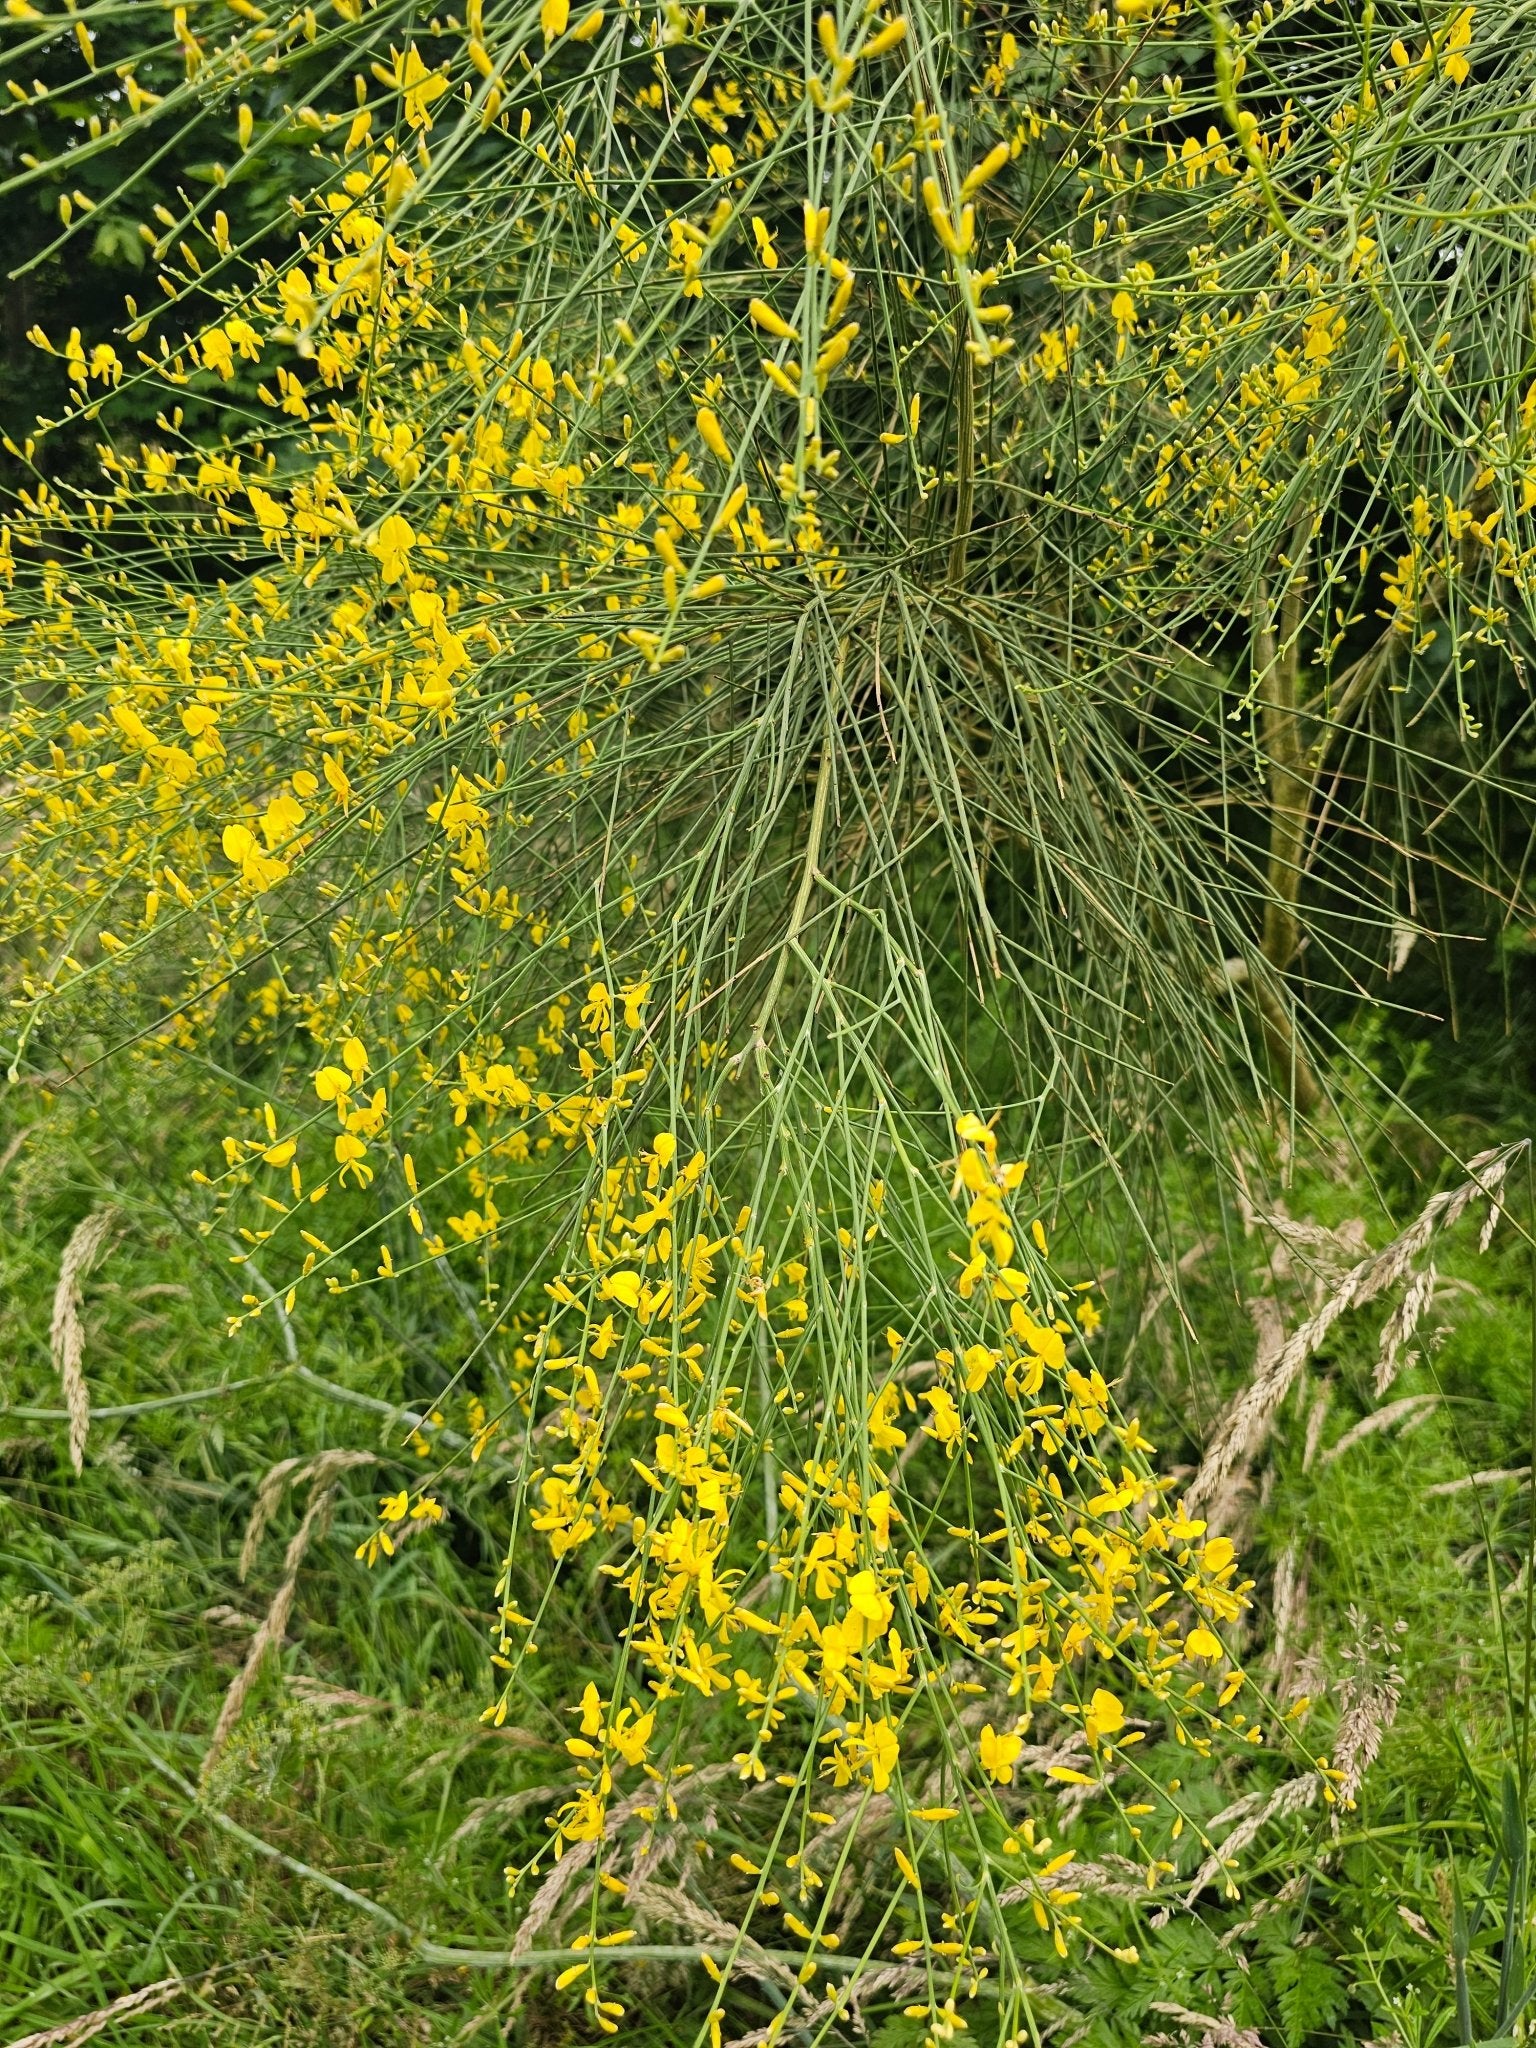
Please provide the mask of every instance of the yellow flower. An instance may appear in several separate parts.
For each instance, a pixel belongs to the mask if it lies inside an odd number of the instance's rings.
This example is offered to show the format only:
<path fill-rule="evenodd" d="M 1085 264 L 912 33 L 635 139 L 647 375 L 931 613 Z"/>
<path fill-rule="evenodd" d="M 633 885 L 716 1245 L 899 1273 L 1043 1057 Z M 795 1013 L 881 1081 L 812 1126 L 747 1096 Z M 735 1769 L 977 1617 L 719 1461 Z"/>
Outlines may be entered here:
<path fill-rule="evenodd" d="M 749 302 L 748 311 L 753 322 L 762 330 L 778 339 L 793 341 L 798 339 L 796 330 L 765 301 L 759 298 L 754 298 Z"/>
<path fill-rule="evenodd" d="M 428 111 L 430 103 L 448 90 L 448 81 L 441 72 L 427 68 L 413 44 L 395 64 L 395 83 L 404 90 L 403 108 L 407 122 L 414 129 L 425 131 L 432 127 L 432 119 Z"/>
<path fill-rule="evenodd" d="M 931 1421 L 923 1432 L 949 1448 L 960 1440 L 963 1432 L 959 1414 L 952 1396 L 943 1388 L 925 1389 L 921 1397 L 933 1410 Z"/>
<path fill-rule="evenodd" d="M 1100 1687 L 1094 1691 L 1084 1715 L 1084 1731 L 1090 1744 L 1095 1744 L 1116 1733 L 1124 1726 L 1125 1716 L 1123 1705 L 1116 1696 Z"/>
<path fill-rule="evenodd" d="M 871 59 L 884 54 L 898 45 L 906 36 L 908 25 L 905 16 L 901 16 L 883 25 L 865 42 L 860 53 L 862 58 Z M 1006 35 L 1003 40 L 1007 43 L 1013 40 Z"/>
<path fill-rule="evenodd" d="M 255 485 L 247 488 L 247 496 L 262 532 L 264 540 L 271 541 L 288 527 L 288 511 L 272 496 Z"/>
<path fill-rule="evenodd" d="M 982 1767 L 991 1779 L 998 1784 L 1010 1785 L 1014 1782 L 1016 1766 L 1023 1747 L 1022 1735 L 1015 1729 L 1000 1733 L 989 1723 L 983 1726 L 980 1737 L 979 1751 Z"/>
<path fill-rule="evenodd" d="M 962 1360 L 965 1370 L 967 1392 L 980 1392 L 999 1362 L 997 1354 L 984 1345 L 978 1343 L 966 1348 Z"/>
<path fill-rule="evenodd" d="M 696 423 L 701 438 L 717 459 L 728 466 L 731 460 L 731 451 L 726 441 L 716 413 L 709 406 L 699 407 L 696 416 Z"/>
<path fill-rule="evenodd" d="M 867 1753 L 872 1788 L 877 1793 L 886 1791 L 899 1759 L 899 1744 L 895 1729 L 886 1719 L 877 1721 L 866 1719 L 861 1732 Z"/>
<path fill-rule="evenodd" d="M 341 1170 L 338 1177 L 342 1185 L 347 1185 L 349 1175 L 358 1187 L 369 1185 L 374 1177 L 372 1168 L 366 1164 L 366 1146 L 362 1140 L 350 1132 L 344 1132 L 338 1135 L 334 1143 L 335 1157 Z"/>
<path fill-rule="evenodd" d="M 1137 318 L 1137 309 L 1135 299 L 1129 291 L 1122 289 L 1115 293 L 1111 301 L 1110 312 L 1117 329 L 1117 358 L 1124 355 L 1128 335 L 1134 330 Z"/>
<path fill-rule="evenodd" d="M 234 375 L 234 351 L 228 336 L 222 328 L 214 328 L 202 337 L 200 347 L 204 365 L 216 371 L 222 381 L 228 382 Z"/>
<path fill-rule="evenodd" d="M 407 520 L 399 513 L 389 515 L 382 523 L 376 536 L 369 544 L 370 550 L 380 562 L 384 584 L 390 584 L 400 580 L 407 572 L 410 553 L 417 543 L 417 536 Z"/>
<path fill-rule="evenodd" d="M 1471 46 L 1472 22 L 1476 10 L 1474 6 L 1468 5 L 1460 9 L 1453 19 L 1445 36 L 1443 66 L 1446 75 L 1456 84 L 1464 83 L 1470 73 L 1470 64 L 1463 52 Z"/>
<path fill-rule="evenodd" d="M 984 1275 L 987 1265 L 987 1257 L 985 1251 L 976 1251 L 957 1277 L 956 1284 L 957 1291 L 962 1298 L 969 1299 L 973 1293 L 977 1281 Z"/>
<path fill-rule="evenodd" d="M 862 1570 L 849 1579 L 846 1590 L 849 1598 L 851 1612 L 844 1626 L 846 1634 L 852 1624 L 857 1623 L 857 1648 L 863 1648 L 885 1633 L 892 1619 L 893 1604 L 889 1596 L 883 1592 L 874 1571 Z"/>
<path fill-rule="evenodd" d="M 242 882 L 248 893 L 257 894 L 271 888 L 289 874 L 290 868 L 286 861 L 264 850 L 250 830 L 242 825 L 229 825 L 222 832 L 221 844 L 225 856 L 240 872 Z"/>

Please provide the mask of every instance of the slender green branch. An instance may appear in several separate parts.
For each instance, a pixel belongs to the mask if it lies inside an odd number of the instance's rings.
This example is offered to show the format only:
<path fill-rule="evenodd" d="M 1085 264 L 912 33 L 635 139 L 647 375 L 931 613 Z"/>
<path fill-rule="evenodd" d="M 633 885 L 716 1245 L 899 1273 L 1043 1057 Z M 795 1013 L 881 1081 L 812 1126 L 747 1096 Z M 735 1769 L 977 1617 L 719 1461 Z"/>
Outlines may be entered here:
<path fill-rule="evenodd" d="M 1266 1038 L 1278 1068 L 1289 1077 L 1300 1112 L 1310 1116 L 1322 1100 L 1321 1088 L 1297 1033 L 1285 981 L 1300 947 L 1299 899 L 1317 769 L 1308 761 L 1303 738 L 1299 696 L 1300 642 L 1313 514 L 1307 507 L 1293 524 L 1289 548 L 1280 565 L 1284 581 L 1276 616 L 1267 586 L 1262 587 L 1256 642 L 1261 735 L 1267 768 L 1269 835 L 1261 956 L 1269 974 L 1256 974 L 1253 983 Z"/>
<path fill-rule="evenodd" d="M 753 1024 L 746 1044 L 735 1057 L 738 1063 L 751 1053 L 766 1074 L 767 1030 L 779 1001 L 792 953 L 796 950 L 813 888 L 819 878 L 820 852 L 834 779 L 833 744 L 834 699 L 829 701 L 825 734 L 818 766 L 816 788 L 799 885 L 768 989 Z"/>
<path fill-rule="evenodd" d="M 124 1731 L 143 1758 L 187 1800 L 199 1817 L 255 1853 L 308 1883 L 312 1882 L 407 1941 L 423 1963 L 431 1967 L 526 1970 L 559 1969 L 576 1963 L 606 1960 L 619 1965 L 635 1962 L 697 1963 L 702 1954 L 721 1963 L 766 1961 L 797 1972 L 805 1966 L 805 1952 L 764 1949 L 751 1944 L 744 1955 L 739 1944 L 706 1939 L 686 1944 L 629 1943 L 608 1949 L 553 1947 L 514 1953 L 511 1946 L 496 1948 L 439 1942 L 421 1932 L 386 1905 L 271 1843 L 200 1798 L 196 1787 L 153 1749 L 134 1729 Z M 864 1957 L 818 1950 L 816 1967 L 832 1974 L 853 1974 L 866 1965 Z"/>
<path fill-rule="evenodd" d="M 967 341 L 963 304 L 956 307 L 956 344 L 958 356 L 956 496 L 953 531 L 948 561 L 948 583 L 957 590 L 964 585 L 969 540 L 974 517 L 975 479 L 975 366 Z"/>

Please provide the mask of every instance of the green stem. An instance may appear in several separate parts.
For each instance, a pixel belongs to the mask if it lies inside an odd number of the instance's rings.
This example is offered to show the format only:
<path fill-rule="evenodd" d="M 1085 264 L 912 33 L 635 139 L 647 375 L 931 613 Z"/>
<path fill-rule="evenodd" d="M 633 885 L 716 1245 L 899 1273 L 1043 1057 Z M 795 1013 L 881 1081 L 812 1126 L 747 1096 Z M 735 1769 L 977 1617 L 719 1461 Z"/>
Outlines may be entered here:
<path fill-rule="evenodd" d="M 1266 1038 L 1277 1066 L 1291 1077 L 1298 1109 L 1309 1115 L 1322 1100 L 1322 1092 L 1294 1026 L 1285 982 L 1300 944 L 1299 896 L 1316 777 L 1303 743 L 1300 692 L 1300 636 L 1312 515 L 1307 510 L 1296 520 L 1288 560 L 1281 561 L 1285 580 L 1276 618 L 1269 611 L 1267 590 L 1261 597 L 1261 620 L 1258 630 L 1261 735 L 1267 766 L 1269 830 L 1264 921 L 1260 949 L 1269 974 L 1255 977 L 1255 991 Z"/>
<path fill-rule="evenodd" d="M 956 307 L 956 345 L 958 350 L 957 443 L 956 467 L 957 487 L 954 524 L 948 563 L 948 582 L 953 589 L 963 587 L 969 540 L 974 514 L 974 362 L 966 343 L 963 305 Z"/>
<path fill-rule="evenodd" d="M 832 756 L 832 709 L 829 704 L 826 731 L 818 766 L 816 790 L 799 885 L 769 987 L 752 1027 L 746 1047 L 736 1056 L 738 1063 L 749 1052 L 756 1054 L 761 1068 L 766 1069 L 766 1032 L 781 994 L 791 954 L 796 948 L 813 887 L 818 878 L 820 852 L 833 779 Z"/>
<path fill-rule="evenodd" d="M 763 1960 L 797 1972 L 808 1960 L 805 1951 L 780 1951 L 703 1941 L 685 1945 L 632 1943 L 607 1949 L 561 1947 L 513 1953 L 510 1947 L 488 1948 L 439 1943 L 416 1931 L 388 1907 L 269 1843 L 221 1811 L 199 1803 L 196 1788 L 129 1728 L 129 1739 L 151 1765 L 197 1809 L 201 1817 L 252 1851 L 300 1878 L 316 1884 L 407 1940 L 422 1962 L 434 1967 L 529 1969 L 558 1968 L 605 1959 L 617 1963 L 641 1961 L 696 1963 L 703 1952 L 716 1961 L 752 1964 Z M 818 1968 L 829 1973 L 851 1974 L 866 1966 L 865 1956 L 844 1956 L 818 1949 L 814 1955 Z"/>

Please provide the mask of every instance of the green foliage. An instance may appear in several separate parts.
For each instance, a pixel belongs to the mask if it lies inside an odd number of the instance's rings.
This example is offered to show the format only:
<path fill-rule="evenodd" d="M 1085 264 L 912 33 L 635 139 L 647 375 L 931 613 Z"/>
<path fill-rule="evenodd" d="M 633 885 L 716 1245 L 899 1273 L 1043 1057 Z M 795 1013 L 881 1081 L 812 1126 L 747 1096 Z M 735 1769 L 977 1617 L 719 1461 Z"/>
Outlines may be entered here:
<path fill-rule="evenodd" d="M 146 49 L 132 13 L 97 9 L 90 17 L 94 56 L 86 60 L 69 15 L 25 38 L 8 72 L 27 88 L 0 121 L 0 186 L 8 193 L 3 255 L 9 277 L 0 332 L 0 421 L 13 444 L 32 434 L 38 416 L 56 419 L 68 395 L 56 368 L 35 346 L 32 333 L 101 335 L 105 324 L 121 330 L 133 324 L 133 311 L 156 292 L 154 255 L 164 225 L 213 193 L 255 237 L 312 183 L 309 131 L 281 119 L 285 97 L 276 80 L 255 79 L 246 87 L 270 131 L 260 157 L 223 165 L 218 124 L 194 117 L 168 151 L 130 121 L 119 70 L 129 66 L 145 91 L 162 97 L 183 79 L 183 63 L 173 43 Z M 66 480 L 80 476 L 90 464 L 97 430 L 82 423 L 48 435 L 33 454 L 44 475 Z M 118 433 L 152 436 L 162 399 L 141 383 L 132 383 L 113 418 Z M 216 434 L 220 408 L 196 397 L 185 409 L 192 434 Z M 19 471 L 14 455 L 0 458 L 0 476 L 14 489 Z M 68 199 L 74 225 L 60 221 L 60 196 Z M 56 167 L 46 179 L 35 176 L 38 165 Z"/>

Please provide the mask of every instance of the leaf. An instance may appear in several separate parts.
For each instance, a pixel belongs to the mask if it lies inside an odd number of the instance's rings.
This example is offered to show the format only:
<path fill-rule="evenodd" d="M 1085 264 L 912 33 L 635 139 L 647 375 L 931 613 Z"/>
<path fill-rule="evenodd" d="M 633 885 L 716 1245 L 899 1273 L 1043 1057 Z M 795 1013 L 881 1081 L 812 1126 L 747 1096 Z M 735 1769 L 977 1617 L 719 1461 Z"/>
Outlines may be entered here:
<path fill-rule="evenodd" d="M 108 218 L 100 221 L 96 229 L 90 252 L 92 262 L 104 266 L 125 265 L 135 270 L 142 269 L 146 258 L 145 246 L 134 225 L 123 220 Z"/>
<path fill-rule="evenodd" d="M 1466 1967 L 1471 1944 L 1471 1937 L 1458 1869 L 1453 1862 L 1452 1871 L 1453 1907 L 1451 1944 L 1459 2039 L 1464 2044 L 1472 2044 L 1473 2036 L 1469 1987 Z"/>
<path fill-rule="evenodd" d="M 1349 2003 L 1348 1987 L 1337 1969 L 1314 1947 L 1304 1946 L 1279 1949 L 1268 1958 L 1269 1973 L 1273 1984 L 1286 2048 L 1299 2048 L 1314 2031 L 1328 2029 Z"/>

